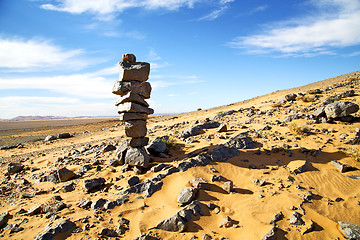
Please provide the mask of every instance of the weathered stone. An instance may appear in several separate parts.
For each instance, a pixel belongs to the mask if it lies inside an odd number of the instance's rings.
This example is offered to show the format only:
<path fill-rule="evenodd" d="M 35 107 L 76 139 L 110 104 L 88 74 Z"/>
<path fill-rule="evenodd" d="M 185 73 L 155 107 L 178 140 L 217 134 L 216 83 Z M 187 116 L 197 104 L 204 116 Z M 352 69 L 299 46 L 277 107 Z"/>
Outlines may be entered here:
<path fill-rule="evenodd" d="M 138 104 L 142 105 L 146 107 L 150 106 L 149 105 L 141 96 L 131 91 L 122 96 L 115 102 L 115 106 L 117 106 L 124 103 L 129 102 L 134 102 Z"/>
<path fill-rule="evenodd" d="M 326 116 L 325 111 L 325 107 L 320 107 L 320 108 L 314 111 L 312 115 L 316 118 L 321 118 Z"/>
<path fill-rule="evenodd" d="M 57 138 L 57 136 L 55 135 L 49 135 L 43 140 L 46 141 L 50 141 L 58 139 Z"/>
<path fill-rule="evenodd" d="M 115 230 L 107 228 L 103 228 L 100 232 L 99 235 L 106 237 L 117 237 L 118 235 L 118 234 Z"/>
<path fill-rule="evenodd" d="M 103 206 L 106 202 L 106 200 L 102 198 L 101 198 L 99 199 L 98 199 L 92 202 L 91 207 L 93 209 L 98 209 L 103 207 Z"/>
<path fill-rule="evenodd" d="M 224 145 L 220 145 L 215 148 L 211 150 L 208 151 L 208 155 L 211 157 L 212 161 L 217 162 L 222 162 L 228 160 L 228 159 L 239 155 L 240 153 L 237 149 L 233 147 L 229 147 Z"/>
<path fill-rule="evenodd" d="M 123 164 L 125 160 L 126 153 L 128 149 L 128 144 L 126 141 L 121 143 L 120 144 L 117 149 L 116 151 L 116 155 L 117 157 L 120 162 L 120 164 Z"/>
<path fill-rule="evenodd" d="M 57 138 L 62 139 L 69 138 L 73 136 L 69 133 L 60 133 L 62 134 L 58 134 Z"/>
<path fill-rule="evenodd" d="M 166 145 L 159 136 L 150 142 L 146 148 L 150 154 L 157 156 L 158 155 L 161 153 L 163 153 L 167 150 L 167 146 Z"/>
<path fill-rule="evenodd" d="M 208 190 L 209 188 L 208 183 L 209 182 L 202 178 L 197 178 L 190 180 L 190 183 L 194 188 L 199 189 Z"/>
<path fill-rule="evenodd" d="M 231 110 L 227 111 L 221 112 L 217 114 L 216 115 L 209 118 L 211 120 L 219 120 L 225 116 L 234 114 L 236 111 L 234 110 Z"/>
<path fill-rule="evenodd" d="M 154 233 L 149 232 L 147 233 L 143 233 L 136 237 L 135 240 L 160 240 L 162 239 L 156 236 L 152 234 Z"/>
<path fill-rule="evenodd" d="M 148 137 L 144 137 L 136 138 L 133 137 L 129 140 L 128 145 L 131 147 L 142 147 L 148 145 L 149 139 Z"/>
<path fill-rule="evenodd" d="M 118 95 L 123 96 L 129 92 L 131 91 L 132 92 L 141 96 L 145 99 L 151 98 L 150 97 L 151 91 L 151 87 L 150 83 L 146 82 L 141 82 L 133 81 L 127 82 L 129 81 L 116 81 L 114 85 L 112 91 L 112 93 Z"/>
<path fill-rule="evenodd" d="M 357 225 L 353 223 L 347 222 L 343 222 L 339 221 L 338 223 L 340 227 L 341 232 L 349 239 L 354 240 L 359 240 L 360 238 L 360 225 Z"/>
<path fill-rule="evenodd" d="M 46 228 L 44 232 L 41 233 L 34 238 L 36 240 L 42 240 L 61 239 L 65 239 L 69 236 L 70 236 L 73 230 L 75 229 L 76 225 L 72 221 L 68 220 L 64 220 L 51 227 Z"/>
<path fill-rule="evenodd" d="M 227 124 L 226 123 L 222 123 L 218 128 L 216 131 L 219 133 L 222 132 L 226 132 L 227 130 Z"/>
<path fill-rule="evenodd" d="M 231 181 L 227 181 L 223 184 L 222 189 L 228 193 L 231 193 L 233 190 L 233 182 Z"/>
<path fill-rule="evenodd" d="M 150 159 L 150 157 L 145 150 L 145 148 L 144 147 L 140 147 L 136 148 L 129 147 L 126 152 L 125 159 L 125 163 L 131 166 L 139 166 L 144 168 L 148 168 Z"/>
<path fill-rule="evenodd" d="M 127 181 L 127 182 L 130 187 L 135 185 L 139 183 L 140 181 L 139 177 L 135 176 L 130 177 Z"/>
<path fill-rule="evenodd" d="M 328 119 L 330 118 L 334 118 L 345 117 L 349 115 L 358 111 L 359 110 L 359 106 L 357 104 L 350 102 L 337 102 L 329 104 L 325 107 L 325 113 Z"/>
<path fill-rule="evenodd" d="M 303 216 L 299 213 L 294 211 L 290 218 L 289 224 L 296 225 L 303 225 L 305 224 L 301 217 Z"/>
<path fill-rule="evenodd" d="M 30 216 L 36 215 L 42 213 L 43 206 L 41 205 L 37 205 L 33 207 L 27 211 L 27 214 Z"/>
<path fill-rule="evenodd" d="M 223 222 L 221 222 L 219 227 L 222 228 L 228 228 L 233 226 L 233 224 L 234 224 L 232 219 L 228 216 L 227 216 L 221 221 Z"/>
<path fill-rule="evenodd" d="M 144 113 L 138 113 L 126 112 L 124 113 L 120 113 L 120 121 L 137 120 L 146 120 L 148 118 L 148 114 Z"/>
<path fill-rule="evenodd" d="M 142 120 L 130 120 L 125 122 L 125 130 L 126 136 L 131 137 L 138 138 L 143 137 L 146 135 L 147 131 L 146 125 L 146 121 Z"/>
<path fill-rule="evenodd" d="M 175 232 L 183 232 L 186 228 L 186 224 L 182 218 L 177 214 L 174 215 L 160 222 L 156 227 L 157 229 L 161 229 L 166 231 Z"/>
<path fill-rule="evenodd" d="M 270 222 L 270 224 L 277 224 L 275 223 L 283 219 L 284 217 L 283 213 L 280 211 L 280 212 L 275 214 L 274 217 Z"/>
<path fill-rule="evenodd" d="M 243 134 L 239 134 L 231 139 L 226 143 L 224 145 L 229 147 L 233 147 L 237 149 L 251 149 L 256 147 L 256 142 L 251 139 L 253 138 L 247 136 Z"/>
<path fill-rule="evenodd" d="M 202 236 L 202 240 L 211 240 L 212 239 L 211 235 L 204 233 Z"/>
<path fill-rule="evenodd" d="M 115 201 L 107 201 L 103 206 L 104 210 L 105 208 L 106 210 L 115 208 L 116 205 L 117 207 L 117 202 Z"/>
<path fill-rule="evenodd" d="M 270 230 L 261 240 L 276 240 L 276 237 L 275 232 L 277 229 L 276 227 L 272 227 Z"/>
<path fill-rule="evenodd" d="M 83 187 L 85 191 L 86 192 L 88 193 L 94 190 L 98 189 L 104 185 L 106 181 L 105 180 L 104 178 L 96 178 L 92 179 L 84 180 Z"/>
<path fill-rule="evenodd" d="M 129 201 L 129 197 L 128 195 L 124 195 L 124 196 L 119 197 L 115 200 L 118 206 L 120 206 L 124 204 Z"/>
<path fill-rule="evenodd" d="M 140 81 L 142 82 L 148 80 L 148 78 L 150 71 L 150 64 L 145 62 L 132 62 L 134 63 L 126 62 L 119 62 L 119 80 L 126 81 Z"/>
<path fill-rule="evenodd" d="M 284 100 L 288 101 L 292 101 L 296 100 L 297 95 L 293 93 L 289 94 L 288 94 L 284 96 Z"/>
<path fill-rule="evenodd" d="M 66 167 L 62 168 L 58 170 L 57 171 L 58 177 L 60 181 L 60 182 L 64 182 L 69 180 L 75 177 L 76 175 L 75 173 L 70 170 L 69 171 Z"/>
<path fill-rule="evenodd" d="M 179 194 L 178 197 L 177 202 L 181 204 L 185 205 L 189 203 L 195 199 L 197 191 L 199 191 L 195 188 L 183 188 Z"/>
<path fill-rule="evenodd" d="M 265 179 L 256 179 L 252 180 L 253 183 L 258 186 L 264 186 L 265 182 L 266 182 Z"/>
<path fill-rule="evenodd" d="M 116 147 L 115 146 L 111 144 L 108 144 L 104 147 L 103 147 L 101 151 L 104 153 L 107 152 L 111 151 L 116 150 Z"/>
<path fill-rule="evenodd" d="M 4 212 L 0 214 L 0 229 L 7 224 L 7 223 L 11 216 L 8 212 Z"/>
<path fill-rule="evenodd" d="M 62 188 L 63 191 L 66 192 L 70 192 L 74 190 L 75 190 L 74 183 L 70 182 L 65 184 L 64 184 Z"/>
<path fill-rule="evenodd" d="M 137 113 L 145 113 L 149 115 L 154 113 L 154 110 L 150 108 L 146 107 L 136 103 L 131 102 L 127 102 L 117 106 L 118 113 L 130 112 Z"/>
<path fill-rule="evenodd" d="M 287 166 L 288 169 L 290 173 L 297 174 L 299 174 L 305 172 L 308 168 L 310 164 L 308 160 L 298 160 L 296 161 L 291 161 Z"/>
<path fill-rule="evenodd" d="M 333 160 L 332 162 L 331 160 L 331 164 L 342 173 L 346 172 L 353 169 L 352 168 L 352 167 L 346 164 L 344 164 L 335 160 Z"/>
<path fill-rule="evenodd" d="M 22 163 L 18 162 L 19 163 L 13 162 L 11 163 L 9 163 L 7 169 L 10 174 L 14 174 L 19 172 L 23 170 L 24 166 Z"/>
<path fill-rule="evenodd" d="M 116 167 L 122 164 L 121 163 L 118 159 L 116 159 L 113 158 L 109 160 L 109 165 L 115 167 Z"/>

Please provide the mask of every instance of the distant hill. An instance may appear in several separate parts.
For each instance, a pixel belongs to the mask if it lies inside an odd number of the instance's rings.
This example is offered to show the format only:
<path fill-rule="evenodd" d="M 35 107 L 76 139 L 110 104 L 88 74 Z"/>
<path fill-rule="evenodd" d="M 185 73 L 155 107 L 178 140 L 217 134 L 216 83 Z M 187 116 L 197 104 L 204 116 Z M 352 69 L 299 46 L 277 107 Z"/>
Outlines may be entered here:
<path fill-rule="evenodd" d="M 18 116 L 9 120 L 13 120 L 17 121 L 30 120 L 40 120 L 57 119 L 63 119 L 68 117 L 58 116 Z"/>

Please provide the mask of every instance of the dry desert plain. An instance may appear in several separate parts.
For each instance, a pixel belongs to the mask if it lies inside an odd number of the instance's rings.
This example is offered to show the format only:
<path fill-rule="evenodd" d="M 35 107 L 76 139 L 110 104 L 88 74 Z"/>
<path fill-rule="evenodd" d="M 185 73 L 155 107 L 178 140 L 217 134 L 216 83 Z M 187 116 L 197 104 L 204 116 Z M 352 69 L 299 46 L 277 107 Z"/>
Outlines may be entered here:
<path fill-rule="evenodd" d="M 348 102 L 360 104 L 359 90 L 360 72 L 355 72 L 292 89 L 283 90 L 241 102 L 215 108 L 176 115 L 153 116 L 148 119 L 148 137 L 152 140 L 160 136 L 168 148 L 165 152 L 153 157 L 149 169 L 135 169 L 117 164 L 115 147 L 125 140 L 123 125 L 116 120 L 111 120 L 72 126 L 57 126 L 35 127 L 26 131 L 9 132 L 1 136 L 2 144 L 14 144 L 18 141 L 69 132 L 73 136 L 65 139 L 26 141 L 16 148 L 0 150 L 0 169 L 3 173 L 0 178 L 0 238 L 11 239 L 199 239 L 348 239 L 341 230 L 338 221 L 360 225 L 360 182 L 359 141 L 356 129 L 360 127 L 359 112 L 353 113 L 350 122 L 322 118 L 315 120 L 312 114 L 324 105 L 323 101 L 335 96 L 335 102 Z M 227 128 L 204 128 L 196 135 L 181 137 L 192 128 L 211 122 L 225 124 Z M 183 188 L 192 191 L 189 201 L 181 205 L 177 200 Z M 298 98 L 287 101 L 283 97 L 295 93 Z M 352 90 L 354 94 L 342 94 Z"/>

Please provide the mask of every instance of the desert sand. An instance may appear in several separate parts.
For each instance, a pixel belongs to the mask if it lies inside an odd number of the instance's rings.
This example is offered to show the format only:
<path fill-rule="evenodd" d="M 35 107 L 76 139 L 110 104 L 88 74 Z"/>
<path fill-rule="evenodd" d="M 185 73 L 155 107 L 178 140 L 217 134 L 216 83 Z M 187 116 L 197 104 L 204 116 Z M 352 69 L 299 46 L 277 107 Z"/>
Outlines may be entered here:
<path fill-rule="evenodd" d="M 14 144 L 16 137 L 43 136 L 68 132 L 74 135 L 70 138 L 47 141 L 42 140 L 25 142 L 18 148 L 0 150 L 0 169 L 3 173 L 0 178 L 0 213 L 8 212 L 11 216 L 1 228 L 0 239 L 32 239 L 65 218 L 76 224 L 76 229 L 57 238 L 62 239 L 85 239 L 110 238 L 104 229 L 118 230 L 122 218 L 130 220 L 123 234 L 116 233 L 118 239 L 134 239 L 142 233 L 151 233 L 161 239 L 206 239 L 205 234 L 212 239 L 262 239 L 274 226 L 269 222 L 281 211 L 284 217 L 276 221 L 275 239 L 347 239 L 339 229 L 338 221 L 360 224 L 360 165 L 353 155 L 346 153 L 350 148 L 359 153 L 359 146 L 350 144 L 348 140 L 355 137 L 360 124 L 358 120 L 351 123 L 338 121 L 319 123 L 302 118 L 286 122 L 283 118 L 296 114 L 311 114 L 321 106 L 323 99 L 353 89 L 356 95 L 338 100 L 360 104 L 359 83 L 360 72 L 355 72 L 292 89 L 283 90 L 241 102 L 215 108 L 176 115 L 151 116 L 147 121 L 149 140 L 168 135 L 168 151 L 162 157 L 152 156 L 151 168 L 161 163 L 174 166 L 226 143 L 242 132 L 256 142 L 256 147 L 238 150 L 239 154 L 224 161 L 211 161 L 207 166 L 195 166 L 183 171 L 170 174 L 161 180 L 162 186 L 149 197 L 136 193 L 128 194 L 130 200 L 111 209 L 78 207 L 82 198 L 94 201 L 102 198 L 108 201 L 118 198 L 121 191 L 129 188 L 127 181 L 131 176 L 138 176 L 141 183 L 161 173 L 145 170 L 141 173 L 122 170 L 122 166 L 110 166 L 110 160 L 116 158 L 116 150 L 100 151 L 107 145 L 117 146 L 126 139 L 123 125 L 115 120 L 85 125 L 54 127 L 1 136 L 3 143 Z M 183 232 L 174 232 L 157 229 L 158 223 L 184 208 L 176 201 L 181 189 L 191 187 L 189 181 L 200 177 L 208 181 L 208 188 L 198 190 L 195 198 L 201 205 L 202 215 L 192 216 Z M 218 133 L 216 128 L 205 129 L 198 135 L 191 137 L 193 141 L 179 139 L 176 135 L 184 130 L 212 119 L 217 115 L 215 120 L 228 126 L 226 131 Z M 82 175 L 60 183 L 38 181 L 63 166 L 76 173 L 85 164 L 93 167 Z M 307 95 L 317 98 L 306 103 L 300 99 L 278 104 L 278 100 L 290 93 L 313 93 L 315 89 L 321 89 L 321 93 Z M 87 194 L 83 186 L 85 180 L 103 177 L 107 183 L 99 189 Z M 24 169 L 14 174 L 6 174 L 10 162 L 24 164 Z M 46 206 L 51 206 L 57 203 L 53 196 L 60 196 L 65 206 L 60 210 L 46 210 Z M 290 224 L 290 218 L 294 211 L 302 215 L 303 225 Z M 342 173 L 331 164 L 334 160 L 352 167 L 349 171 Z M 233 190 L 228 194 L 222 187 L 225 181 L 233 181 Z M 233 220 L 231 227 L 218 227 L 226 216 Z M 308 166 L 298 173 L 290 172 L 307 162 Z M 72 182 L 74 190 L 65 192 L 63 186 Z M 215 174 L 223 177 L 218 181 L 210 181 Z M 33 214 L 29 210 L 37 206 L 41 209 Z M 225 116 L 220 115 L 231 110 L 235 111 Z M 211 203 L 216 207 L 212 210 L 207 205 Z M 263 180 L 263 184 L 255 184 L 256 180 Z M 291 131 L 292 127 L 297 127 L 298 132 Z M 100 150 L 85 154 L 92 149 Z M 360 117 L 358 112 L 351 115 Z M 22 228 L 13 230 L 14 226 Z"/>

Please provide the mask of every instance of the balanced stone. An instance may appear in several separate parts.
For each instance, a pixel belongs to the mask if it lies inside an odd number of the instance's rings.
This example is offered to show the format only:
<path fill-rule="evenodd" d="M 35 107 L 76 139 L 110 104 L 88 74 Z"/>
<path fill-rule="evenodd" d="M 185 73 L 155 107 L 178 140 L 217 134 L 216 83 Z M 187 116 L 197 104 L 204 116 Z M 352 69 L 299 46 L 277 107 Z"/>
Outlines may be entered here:
<path fill-rule="evenodd" d="M 145 113 L 137 113 L 123 112 L 125 113 L 120 113 L 120 121 L 137 120 L 146 120 L 148 117 L 149 116 Z"/>
<path fill-rule="evenodd" d="M 134 138 L 131 138 L 128 144 L 130 145 L 128 146 L 135 147 L 142 147 L 147 145 L 149 141 L 149 138 L 148 137 L 144 137 L 136 138 L 132 137 Z"/>
<path fill-rule="evenodd" d="M 146 121 L 142 120 L 130 120 L 125 122 L 125 130 L 126 136 L 131 137 L 139 138 L 140 137 L 145 137 L 147 132 L 146 123 Z"/>
<path fill-rule="evenodd" d="M 150 97 L 151 91 L 151 87 L 150 83 L 146 82 L 128 81 L 130 82 L 122 81 L 116 81 L 114 85 L 111 93 L 122 96 L 126 94 L 131 91 L 141 96 L 145 99 L 151 98 Z"/>
<path fill-rule="evenodd" d="M 130 63 L 132 63 L 136 62 L 136 56 L 133 54 L 123 54 L 122 57 L 122 61 Z"/>
<path fill-rule="evenodd" d="M 150 71 L 150 64 L 145 62 L 136 62 L 132 63 L 126 62 L 119 62 L 119 79 L 123 81 L 144 81 L 148 80 L 148 78 Z"/>
<path fill-rule="evenodd" d="M 136 148 L 128 147 L 125 157 L 125 164 L 127 164 L 131 166 L 140 166 L 146 168 L 149 166 L 150 157 L 149 156 L 145 150 L 145 148 L 144 147 L 140 147 Z"/>
<path fill-rule="evenodd" d="M 118 106 L 117 105 L 118 113 L 130 112 L 145 113 L 149 115 L 154 113 L 154 110 L 150 108 L 146 107 L 136 103 L 131 102 L 127 102 L 123 104 L 122 104 Z"/>
<path fill-rule="evenodd" d="M 136 93 L 131 91 L 126 94 L 122 96 L 116 101 L 115 106 L 117 106 L 124 103 L 128 102 L 132 102 L 137 103 L 144 106 L 148 107 L 149 105 L 140 95 Z"/>

